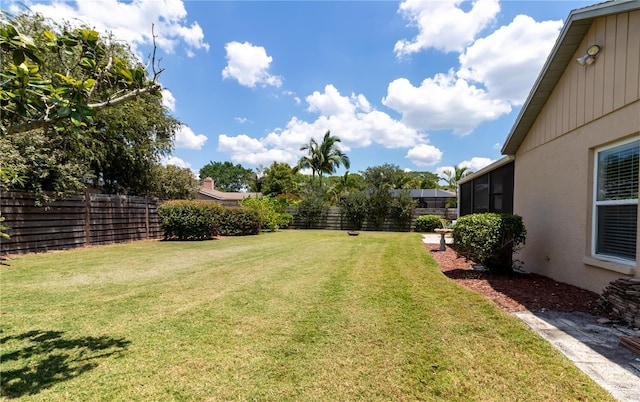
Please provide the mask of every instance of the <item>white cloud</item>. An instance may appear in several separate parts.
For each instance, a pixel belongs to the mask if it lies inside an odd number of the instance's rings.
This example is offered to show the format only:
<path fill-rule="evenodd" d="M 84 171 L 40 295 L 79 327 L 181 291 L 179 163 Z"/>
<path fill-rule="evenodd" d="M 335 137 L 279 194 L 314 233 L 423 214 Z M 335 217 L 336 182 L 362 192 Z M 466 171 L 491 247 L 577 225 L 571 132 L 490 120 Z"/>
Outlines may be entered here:
<path fill-rule="evenodd" d="M 434 48 L 445 52 L 462 51 L 464 47 L 473 41 L 478 33 L 493 22 L 500 9 L 499 0 L 477 0 L 473 2 L 470 10 L 466 12 L 459 7 L 463 0 L 442 1 L 407 0 L 400 5 L 399 11 L 405 19 L 409 20 L 409 26 L 416 26 L 419 31 L 418 35 L 411 40 L 401 40 L 396 43 L 394 49 L 398 57 L 405 56 L 429 48 Z"/>
<path fill-rule="evenodd" d="M 259 140 L 243 134 L 233 137 L 222 134 L 219 137 L 218 151 L 222 152 L 230 156 L 232 161 L 238 163 L 246 163 L 254 165 L 270 165 L 273 161 L 284 162 L 292 164 L 296 162 L 298 158 L 296 154 L 286 150 L 273 148 L 269 149 Z"/>
<path fill-rule="evenodd" d="M 187 13 L 182 0 L 136 0 L 132 2 L 121 2 L 114 0 L 70 1 L 54 0 L 49 3 L 26 4 L 32 11 L 40 13 L 57 21 L 66 21 L 73 24 L 76 19 L 83 22 L 99 31 L 110 31 L 120 40 L 128 42 L 136 52 L 139 45 L 149 45 L 153 44 L 152 25 L 156 36 L 156 43 L 159 48 L 168 53 L 173 53 L 176 47 L 184 48 L 188 55 L 194 55 L 193 50 L 203 49 L 208 51 L 210 45 L 204 41 L 204 35 L 202 29 L 196 21 L 187 27 Z"/>
<path fill-rule="evenodd" d="M 161 89 L 162 98 L 162 102 L 163 106 L 167 108 L 170 112 L 175 112 L 176 99 L 175 98 L 170 90 L 166 88 Z"/>
<path fill-rule="evenodd" d="M 447 171 L 453 172 L 454 171 L 454 167 L 452 166 L 442 166 L 435 169 L 435 172 L 441 179 L 447 176 L 443 173 Z"/>
<path fill-rule="evenodd" d="M 165 157 L 161 160 L 161 164 L 165 166 L 170 165 L 174 165 L 181 168 L 189 168 L 190 170 L 191 166 L 190 163 L 186 162 L 180 158 L 175 156 L 169 156 Z"/>
<path fill-rule="evenodd" d="M 411 41 L 399 41 L 396 45 L 396 54 L 401 57 L 430 47 L 444 52 L 459 51 L 459 67 L 424 79 L 417 87 L 405 78 L 396 79 L 388 85 L 387 96 L 381 101 L 387 106 L 402 114 L 402 122 L 417 130 L 450 130 L 459 135 L 468 135 L 483 122 L 497 119 L 511 112 L 513 106 L 522 104 L 555 42 L 562 25 L 561 21 L 537 21 L 525 15 L 518 15 L 508 24 L 500 27 L 484 37 L 476 37 L 495 20 L 500 8 L 497 0 L 478 0 L 470 3 L 459 0 L 437 1 L 407 0 L 400 5 L 399 12 L 419 29 L 419 34 Z"/>
<path fill-rule="evenodd" d="M 241 85 L 253 88 L 258 84 L 264 86 L 271 86 L 280 87 L 282 83 L 282 77 L 271 75 L 268 71 L 273 57 L 268 56 L 265 47 L 255 46 L 248 42 L 241 43 L 234 41 L 225 45 L 227 65 L 222 72 L 223 79 L 229 78 L 236 79 Z"/>
<path fill-rule="evenodd" d="M 418 166 L 432 166 L 440 162 L 442 158 L 442 151 L 434 146 L 427 144 L 419 144 L 414 147 L 410 149 L 407 153 L 405 157 L 411 161 L 414 164 Z"/>
<path fill-rule="evenodd" d="M 522 104 L 539 73 L 548 55 L 554 44 L 562 25 L 562 21 L 549 21 L 537 22 L 530 17 L 519 14 L 509 25 L 503 26 L 491 34 L 478 40 L 460 55 L 460 69 L 457 73 L 458 77 L 466 80 L 483 83 L 493 98 L 507 100 L 513 104 Z"/>
<path fill-rule="evenodd" d="M 481 157 L 473 157 L 469 160 L 460 162 L 458 166 L 468 168 L 470 171 L 475 172 L 487 166 L 495 161 L 489 158 Z"/>
<path fill-rule="evenodd" d="M 494 144 L 492 148 L 495 150 L 500 150 L 502 148 L 502 144 L 501 143 L 498 143 Z"/>
<path fill-rule="evenodd" d="M 479 157 L 473 157 L 469 160 L 465 160 L 457 164 L 458 167 L 465 167 L 471 172 L 476 172 L 481 169 L 496 161 L 489 158 Z M 440 178 L 446 177 L 444 173 L 445 171 L 449 171 L 454 172 L 454 166 L 441 166 L 436 169 L 435 172 Z"/>
<path fill-rule="evenodd" d="M 341 96 L 337 89 L 332 85 L 326 85 L 323 94 L 318 91 L 315 91 L 310 95 L 305 98 L 309 106 L 308 110 L 312 112 L 316 112 L 322 115 L 329 116 L 334 115 L 338 116 L 353 115 L 357 106 L 347 97 Z"/>
<path fill-rule="evenodd" d="M 176 132 L 175 140 L 175 144 L 176 148 L 181 148 L 198 150 L 202 148 L 208 138 L 202 134 L 196 135 L 191 128 L 183 124 Z"/>
<path fill-rule="evenodd" d="M 333 85 L 327 85 L 322 92 L 316 91 L 307 97 L 308 110 L 319 114 L 315 121 L 308 122 L 293 116 L 284 128 L 277 128 L 260 139 L 255 139 L 243 134 L 236 136 L 221 135 L 219 141 L 219 150 L 230 155 L 233 161 L 257 161 L 267 165 L 275 161 L 294 164 L 302 154 L 300 147 L 308 143 L 312 137 L 319 140 L 327 130 L 340 138 L 339 148 L 345 152 L 358 147 L 365 147 L 375 143 L 387 148 L 410 148 L 427 142 L 426 135 L 394 119 L 386 113 L 373 109 L 365 96 L 361 94 L 341 95 Z"/>
<path fill-rule="evenodd" d="M 428 130 L 451 129 L 455 134 L 464 135 L 468 134 L 482 122 L 495 119 L 511 111 L 510 105 L 504 101 L 492 98 L 486 90 L 470 84 L 466 81 L 455 77 L 451 71 L 447 74 L 438 74 L 433 78 L 426 78 L 419 87 L 415 87 L 405 78 L 396 79 L 388 85 L 387 96 L 383 98 L 382 103 L 402 114 L 402 122 L 408 126 L 418 130 Z"/>

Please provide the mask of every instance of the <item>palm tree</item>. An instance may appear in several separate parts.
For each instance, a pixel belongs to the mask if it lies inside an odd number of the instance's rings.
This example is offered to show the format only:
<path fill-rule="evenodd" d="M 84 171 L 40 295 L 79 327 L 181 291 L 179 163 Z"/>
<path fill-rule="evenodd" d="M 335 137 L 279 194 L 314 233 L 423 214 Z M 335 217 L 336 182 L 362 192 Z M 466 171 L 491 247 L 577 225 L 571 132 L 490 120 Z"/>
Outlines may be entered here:
<path fill-rule="evenodd" d="M 315 180 L 315 175 L 317 172 L 319 180 L 318 194 L 321 194 L 323 174 L 331 174 L 335 172 L 337 168 L 343 165 L 348 169 L 350 166 L 350 162 L 348 156 L 335 146 L 342 140 L 335 136 L 331 136 L 329 129 L 325 134 L 320 145 L 316 140 L 312 138 L 309 143 L 300 148 L 301 151 L 307 151 L 308 155 L 301 158 L 298 164 L 298 168 L 311 168 L 312 172 L 312 184 Z"/>
<path fill-rule="evenodd" d="M 456 166 L 455 165 L 454 170 L 455 171 L 447 170 L 442 173 L 446 176 L 444 179 L 447 183 L 446 188 L 453 191 L 457 194 L 458 188 L 458 182 L 463 178 L 473 173 L 469 168 Z"/>

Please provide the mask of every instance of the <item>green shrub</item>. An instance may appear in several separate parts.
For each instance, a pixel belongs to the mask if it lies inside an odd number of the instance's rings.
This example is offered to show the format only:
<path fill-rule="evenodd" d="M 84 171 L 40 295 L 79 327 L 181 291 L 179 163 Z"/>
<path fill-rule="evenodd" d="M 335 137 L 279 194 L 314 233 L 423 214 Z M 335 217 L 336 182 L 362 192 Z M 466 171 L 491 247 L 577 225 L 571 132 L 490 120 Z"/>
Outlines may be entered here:
<path fill-rule="evenodd" d="M 287 228 L 290 224 L 293 218 L 291 215 L 285 212 L 286 204 L 286 200 L 280 201 L 270 197 L 266 196 L 260 198 L 248 197 L 241 201 L 242 206 L 256 212 L 260 218 L 261 228 L 264 230 L 275 231 L 281 228 Z"/>
<path fill-rule="evenodd" d="M 328 208 L 323 200 L 320 196 L 309 194 L 297 205 L 298 209 L 298 215 L 306 228 L 311 228 L 313 227 L 326 218 Z"/>
<path fill-rule="evenodd" d="M 440 216 L 436 215 L 422 215 L 416 219 L 415 228 L 415 232 L 434 232 L 438 228 L 443 228 L 443 224 L 444 220 Z"/>
<path fill-rule="evenodd" d="M 258 213 L 257 212 L 247 208 L 233 207 L 226 207 L 220 218 L 219 233 L 224 236 L 235 236 L 256 235 L 260 233 L 261 227 L 261 221 Z"/>
<path fill-rule="evenodd" d="M 396 196 L 391 201 L 389 212 L 391 217 L 398 226 L 399 231 L 407 230 L 406 231 L 410 230 L 410 226 L 414 210 L 418 202 L 412 198 L 409 190 L 400 190 Z"/>
<path fill-rule="evenodd" d="M 278 218 L 277 223 L 278 227 L 282 229 L 285 229 L 289 227 L 293 221 L 293 215 L 292 215 L 288 213 L 284 212 L 278 214 Z"/>
<path fill-rule="evenodd" d="M 390 210 L 392 201 L 392 196 L 389 190 L 385 189 L 374 191 L 369 195 L 367 217 L 371 223 L 373 223 L 376 230 L 381 230 Z"/>
<path fill-rule="evenodd" d="M 369 195 L 364 192 L 357 192 L 346 195 L 340 203 L 340 210 L 343 217 L 350 223 L 351 229 L 356 230 L 361 230 L 367 215 L 368 209 Z"/>
<path fill-rule="evenodd" d="M 458 255 L 482 264 L 488 268 L 492 273 L 503 274 L 512 273 L 513 253 L 518 251 L 525 242 L 526 230 L 521 217 L 516 215 L 488 213 L 466 215 L 458 219 L 453 229 L 454 248 Z"/>
<path fill-rule="evenodd" d="M 216 203 L 204 201 L 175 200 L 166 202 L 158 207 L 158 214 L 161 219 L 161 226 L 166 240 L 198 240 L 209 239 L 215 236 L 219 233 L 220 219 L 224 212 L 224 207 Z"/>

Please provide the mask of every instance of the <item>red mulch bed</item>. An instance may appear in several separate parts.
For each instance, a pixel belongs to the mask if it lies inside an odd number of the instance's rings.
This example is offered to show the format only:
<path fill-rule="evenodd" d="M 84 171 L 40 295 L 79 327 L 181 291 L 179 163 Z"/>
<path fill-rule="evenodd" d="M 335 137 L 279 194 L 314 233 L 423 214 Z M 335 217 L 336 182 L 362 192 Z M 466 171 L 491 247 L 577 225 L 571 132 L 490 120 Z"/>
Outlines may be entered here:
<path fill-rule="evenodd" d="M 454 250 L 447 246 L 446 251 L 438 251 L 439 244 L 426 244 L 425 246 L 439 265 L 445 275 L 458 283 L 479 293 L 493 301 L 502 309 L 511 313 L 525 311 L 537 312 L 544 310 L 550 310 L 566 312 L 579 311 L 598 316 L 604 314 L 598 304 L 599 294 L 564 283 L 557 282 L 547 277 L 536 274 L 528 274 L 516 273 L 510 276 L 493 275 L 487 272 L 482 272 L 471 269 L 472 262 L 467 261 L 463 258 L 458 258 Z"/>

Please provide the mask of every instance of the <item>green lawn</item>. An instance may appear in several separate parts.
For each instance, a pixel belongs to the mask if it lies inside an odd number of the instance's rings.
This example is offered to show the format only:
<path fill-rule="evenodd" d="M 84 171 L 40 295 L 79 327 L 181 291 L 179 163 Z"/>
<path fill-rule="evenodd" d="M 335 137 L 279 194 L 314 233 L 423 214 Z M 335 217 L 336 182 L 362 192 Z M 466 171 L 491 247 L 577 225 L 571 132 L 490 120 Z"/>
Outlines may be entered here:
<path fill-rule="evenodd" d="M 29 400 L 226 400 L 319 401 L 508 400 L 613 400 L 608 394 L 517 319 L 495 308 L 489 301 L 445 278 L 422 245 L 419 234 L 364 232 L 357 237 L 348 237 L 344 231 L 291 231 L 202 242 L 143 242 L 23 256 L 13 259 L 0 269 L 1 367 L 2 397 Z"/>

